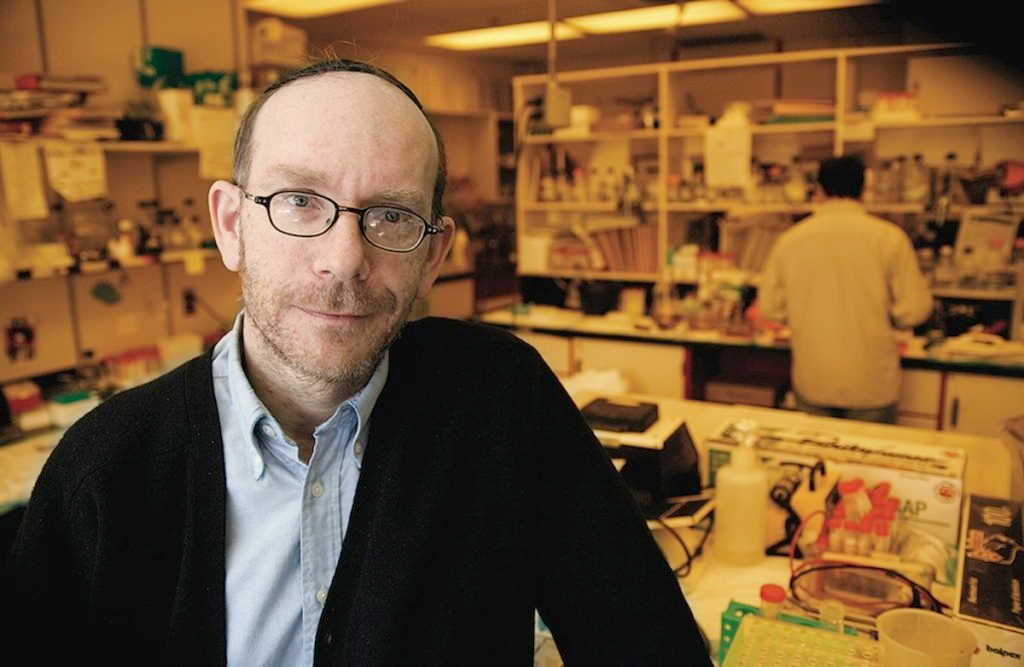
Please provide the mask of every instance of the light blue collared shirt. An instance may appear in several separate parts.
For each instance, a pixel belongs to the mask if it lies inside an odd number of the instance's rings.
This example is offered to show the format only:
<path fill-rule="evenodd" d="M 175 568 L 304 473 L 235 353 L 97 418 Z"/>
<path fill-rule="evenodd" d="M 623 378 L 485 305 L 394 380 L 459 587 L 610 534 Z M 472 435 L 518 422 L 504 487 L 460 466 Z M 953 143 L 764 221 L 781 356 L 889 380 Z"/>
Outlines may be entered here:
<path fill-rule="evenodd" d="M 241 343 L 242 311 L 236 319 L 233 329 L 215 345 L 213 360 L 214 387 L 222 430 L 227 484 L 226 557 L 227 649 L 228 665 L 312 665 L 316 630 L 340 553 L 352 506 L 369 432 L 369 416 L 389 373 L 387 354 L 365 387 L 338 407 L 332 416 L 314 429 L 315 448 L 308 465 L 298 459 L 298 450 L 256 395 L 243 370 Z"/>

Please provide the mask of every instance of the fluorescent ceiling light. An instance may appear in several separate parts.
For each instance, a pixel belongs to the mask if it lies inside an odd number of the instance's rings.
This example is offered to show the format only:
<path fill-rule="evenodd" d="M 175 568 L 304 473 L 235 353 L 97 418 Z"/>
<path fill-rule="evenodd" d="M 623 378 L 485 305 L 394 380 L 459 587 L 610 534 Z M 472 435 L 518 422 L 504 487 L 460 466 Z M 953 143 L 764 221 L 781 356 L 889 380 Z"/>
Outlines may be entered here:
<path fill-rule="evenodd" d="M 679 4 L 674 4 L 647 7 L 629 10 L 624 10 L 577 16 L 563 19 L 568 23 L 587 33 L 601 34 L 663 29 L 677 24 L 680 17 Z"/>
<path fill-rule="evenodd" d="M 479 50 L 549 42 L 551 35 L 551 24 L 547 21 L 530 22 L 432 35 L 426 37 L 425 41 L 428 45 L 460 51 Z M 560 41 L 579 38 L 583 36 L 579 30 L 563 23 L 556 23 L 555 38 Z"/>
<path fill-rule="evenodd" d="M 775 14 L 838 9 L 869 5 L 880 4 L 881 0 L 737 0 L 737 3 L 752 14 Z"/>
<path fill-rule="evenodd" d="M 316 17 L 402 2 L 406 0 L 245 0 L 245 9 L 253 11 L 257 11 L 280 16 L 299 19 Z"/>
<path fill-rule="evenodd" d="M 678 25 L 685 27 L 689 26 L 741 20 L 746 19 L 748 15 L 743 9 L 730 0 L 691 0 L 682 4 L 682 15 Z"/>
<path fill-rule="evenodd" d="M 565 19 L 565 21 L 587 33 L 602 34 L 665 29 L 677 26 L 686 26 L 740 20 L 747 17 L 746 13 L 729 0 L 692 0 L 682 5 L 682 12 L 679 4 L 672 4 L 578 16 Z"/>
<path fill-rule="evenodd" d="M 770 14 L 833 9 L 864 5 L 877 4 L 883 0 L 688 0 L 684 2 L 563 18 L 558 24 L 557 40 L 577 39 L 587 34 L 604 34 L 656 30 L 742 20 L 748 18 L 750 14 Z M 425 38 L 427 45 L 455 50 L 466 51 L 544 43 L 550 40 L 550 23 L 545 21 L 526 23 L 432 35 Z"/>

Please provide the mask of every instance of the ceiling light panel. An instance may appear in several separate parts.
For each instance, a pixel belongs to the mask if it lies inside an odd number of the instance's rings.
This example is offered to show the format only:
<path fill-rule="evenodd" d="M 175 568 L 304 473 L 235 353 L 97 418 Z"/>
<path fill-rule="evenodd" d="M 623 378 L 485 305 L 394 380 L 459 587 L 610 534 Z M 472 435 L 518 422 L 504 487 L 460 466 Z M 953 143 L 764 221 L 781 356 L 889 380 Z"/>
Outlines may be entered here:
<path fill-rule="evenodd" d="M 849 8 L 853 7 L 880 4 L 881 0 L 736 0 L 738 4 L 751 13 L 756 15 L 791 13 L 809 11 L 822 11 Z"/>
<path fill-rule="evenodd" d="M 341 13 L 402 2 L 407 0 L 245 0 L 245 9 L 289 18 L 302 19 Z"/>
<path fill-rule="evenodd" d="M 570 24 L 589 34 L 605 34 L 668 29 L 677 26 L 684 26 L 740 20 L 746 18 L 746 13 L 729 0 L 692 0 L 683 4 L 680 12 L 680 4 L 676 3 L 564 18 L 565 22 Z"/>
<path fill-rule="evenodd" d="M 680 14 L 678 4 L 668 4 L 628 10 L 616 11 L 570 17 L 563 19 L 569 24 L 587 33 L 596 34 L 603 34 L 663 29 L 676 24 Z"/>
<path fill-rule="evenodd" d="M 547 21 L 530 22 L 432 35 L 425 37 L 425 43 L 431 46 L 460 51 L 482 50 L 548 42 L 551 36 L 551 24 Z M 579 38 L 583 36 L 579 30 L 564 23 L 556 23 L 555 38 L 559 41 Z"/>

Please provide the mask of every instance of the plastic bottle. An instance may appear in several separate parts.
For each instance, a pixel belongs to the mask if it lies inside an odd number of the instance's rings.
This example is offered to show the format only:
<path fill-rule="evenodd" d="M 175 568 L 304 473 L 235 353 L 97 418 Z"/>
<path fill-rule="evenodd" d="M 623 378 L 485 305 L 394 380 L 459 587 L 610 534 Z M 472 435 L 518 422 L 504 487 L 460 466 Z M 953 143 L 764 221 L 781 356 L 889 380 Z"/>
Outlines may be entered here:
<path fill-rule="evenodd" d="M 765 539 L 768 504 L 768 481 L 767 472 L 759 461 L 755 445 L 757 439 L 756 424 L 749 420 L 742 420 L 737 426 L 740 432 L 739 444 L 733 452 L 730 461 L 716 471 L 715 486 L 716 504 L 714 530 L 715 557 L 722 562 L 733 565 L 746 566 L 758 564 L 765 556 Z"/>

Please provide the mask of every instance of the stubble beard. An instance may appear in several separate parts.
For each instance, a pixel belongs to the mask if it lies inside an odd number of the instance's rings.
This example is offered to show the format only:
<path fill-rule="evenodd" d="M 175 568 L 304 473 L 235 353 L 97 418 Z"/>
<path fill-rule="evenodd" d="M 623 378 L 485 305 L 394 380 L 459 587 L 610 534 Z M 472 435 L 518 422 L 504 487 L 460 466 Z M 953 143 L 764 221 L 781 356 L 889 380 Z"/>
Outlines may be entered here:
<path fill-rule="evenodd" d="M 375 295 L 360 289 L 353 283 L 338 283 L 328 290 L 279 292 L 245 261 L 244 242 L 241 247 L 240 272 L 246 316 L 262 340 L 262 345 L 271 352 L 282 366 L 303 381 L 336 388 L 342 395 L 351 396 L 365 385 L 382 359 L 387 349 L 398 339 L 414 305 L 413 300 L 403 304 L 391 291 Z M 316 351 L 303 344 L 297 335 L 287 329 L 280 314 L 294 303 L 313 310 L 370 314 L 375 318 L 391 317 L 388 327 L 374 338 L 326 328 L 318 339 L 321 349 Z"/>

